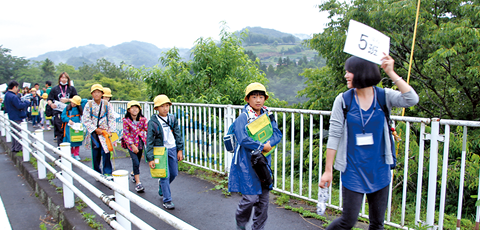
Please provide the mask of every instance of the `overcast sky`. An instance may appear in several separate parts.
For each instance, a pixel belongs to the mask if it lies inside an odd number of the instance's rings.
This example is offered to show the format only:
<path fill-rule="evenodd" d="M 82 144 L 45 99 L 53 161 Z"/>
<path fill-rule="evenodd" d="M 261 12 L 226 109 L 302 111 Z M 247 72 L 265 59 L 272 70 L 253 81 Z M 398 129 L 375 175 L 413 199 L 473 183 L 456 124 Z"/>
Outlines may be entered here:
<path fill-rule="evenodd" d="M 288 33 L 312 34 L 321 32 L 327 21 L 327 13 L 320 13 L 317 6 L 322 1 L 314 0 L 302 0 L 298 1 L 288 0 L 245 0 L 241 1 L 213 0 L 165 1 L 161 0 L 135 1 L 128 1 L 120 0 L 114 1 L 92 0 L 76 1 L 50 1 L 27 0 L 23 1 L 3 1 L 0 16 L 0 45 L 12 50 L 11 54 L 15 56 L 30 58 L 52 51 L 66 50 L 75 47 L 91 44 L 103 44 L 109 47 L 134 40 L 151 43 L 160 48 L 170 48 L 174 46 L 181 48 L 191 48 L 197 38 L 204 37 L 211 37 L 217 40 L 220 29 L 220 21 L 226 21 L 230 32 L 239 30 L 248 26 L 268 28 Z"/>

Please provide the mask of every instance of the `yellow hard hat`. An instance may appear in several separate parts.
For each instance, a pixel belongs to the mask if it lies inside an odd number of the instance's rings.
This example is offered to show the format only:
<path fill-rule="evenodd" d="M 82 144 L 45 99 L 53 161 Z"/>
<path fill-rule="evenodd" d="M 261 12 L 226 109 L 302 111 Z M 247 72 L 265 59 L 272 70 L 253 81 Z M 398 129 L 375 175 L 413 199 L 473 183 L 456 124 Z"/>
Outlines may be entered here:
<path fill-rule="evenodd" d="M 111 89 L 106 87 L 103 88 L 104 95 L 102 96 L 107 97 L 112 97 Z"/>
<path fill-rule="evenodd" d="M 43 93 L 42 97 L 43 99 L 47 99 L 48 98 L 48 94 L 47 93 Z"/>
<path fill-rule="evenodd" d="M 156 96 L 154 100 L 154 108 L 155 108 L 162 105 L 166 103 L 172 104 L 170 100 L 166 95 L 162 94 L 157 96 Z"/>
<path fill-rule="evenodd" d="M 135 105 L 139 107 L 141 111 L 141 107 L 139 102 L 134 100 L 133 100 L 127 103 L 127 109 L 129 109 L 133 106 Z"/>
<path fill-rule="evenodd" d="M 265 100 L 269 99 L 267 98 L 269 97 L 265 87 L 263 84 L 256 82 L 255 82 L 248 85 L 245 90 L 245 98 L 243 99 L 247 100 L 247 96 L 253 91 L 261 91 L 265 92 L 266 97 Z"/>
<path fill-rule="evenodd" d="M 81 105 L 81 100 L 82 100 L 80 96 L 77 95 L 75 96 L 71 99 L 70 98 L 70 102 L 71 102 L 78 106 L 79 105 Z"/>
<path fill-rule="evenodd" d="M 104 91 L 104 87 L 103 89 L 102 85 L 98 84 L 95 84 L 91 86 L 91 93 L 92 93 L 96 90 L 98 90 L 102 92 Z"/>

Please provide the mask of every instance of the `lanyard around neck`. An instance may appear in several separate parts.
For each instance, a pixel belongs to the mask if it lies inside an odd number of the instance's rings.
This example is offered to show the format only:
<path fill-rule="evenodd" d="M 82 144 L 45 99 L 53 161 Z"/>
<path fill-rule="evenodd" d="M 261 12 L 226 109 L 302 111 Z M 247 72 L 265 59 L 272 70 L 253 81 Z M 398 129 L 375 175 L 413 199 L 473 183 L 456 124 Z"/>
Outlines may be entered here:
<path fill-rule="evenodd" d="M 61 95 L 62 93 L 63 97 L 66 97 L 67 87 L 67 85 L 65 85 L 65 93 L 62 89 L 62 87 L 63 86 L 59 85 L 61 91 Z"/>
<path fill-rule="evenodd" d="M 358 97 L 356 89 L 354 90 L 355 96 L 356 101 L 358 105 L 361 117 L 363 133 L 365 134 L 365 127 L 368 123 L 372 117 L 376 109 L 376 92 L 374 87 L 373 86 L 374 96 L 374 101 L 373 99 L 374 107 L 372 112 L 365 123 L 365 121 L 364 121 L 362 109 L 358 99 Z"/>

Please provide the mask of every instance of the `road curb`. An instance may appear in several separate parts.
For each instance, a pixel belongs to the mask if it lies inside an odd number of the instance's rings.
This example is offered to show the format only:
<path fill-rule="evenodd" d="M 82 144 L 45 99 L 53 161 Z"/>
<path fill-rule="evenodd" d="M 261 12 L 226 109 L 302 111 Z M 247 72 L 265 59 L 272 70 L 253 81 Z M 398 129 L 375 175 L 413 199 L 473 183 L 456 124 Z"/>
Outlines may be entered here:
<path fill-rule="evenodd" d="M 36 196 L 45 206 L 57 223 L 62 223 L 63 229 L 76 229 L 74 230 L 92 229 L 83 219 L 81 214 L 74 208 L 66 209 L 63 206 L 63 196 L 57 193 L 55 188 L 51 185 L 47 179 L 38 180 L 38 173 L 37 171 L 30 162 L 24 162 L 22 157 L 17 156 L 10 148 L 10 144 L 5 141 L 4 136 L 0 140 L 0 144 L 4 147 L 5 151 L 17 167 L 21 175 L 23 175 L 28 183 L 34 191 Z"/>

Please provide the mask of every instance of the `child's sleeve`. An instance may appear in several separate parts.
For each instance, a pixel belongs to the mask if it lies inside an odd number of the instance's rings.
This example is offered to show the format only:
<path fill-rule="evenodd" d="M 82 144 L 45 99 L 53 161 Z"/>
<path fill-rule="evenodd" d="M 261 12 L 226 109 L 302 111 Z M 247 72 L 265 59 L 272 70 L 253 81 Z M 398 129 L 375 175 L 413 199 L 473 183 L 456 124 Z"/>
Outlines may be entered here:
<path fill-rule="evenodd" d="M 145 154 L 145 158 L 147 162 L 153 161 L 154 159 L 153 153 L 154 141 L 155 141 L 154 128 L 153 121 L 149 121 L 148 123 L 147 136 L 147 140 Z"/>
<path fill-rule="evenodd" d="M 68 105 L 62 112 L 61 117 L 62 122 L 67 122 L 71 119 L 67 116 L 67 109 Z"/>
<path fill-rule="evenodd" d="M 87 130 L 87 132 L 91 134 L 92 133 L 97 129 L 96 124 L 94 124 L 91 117 L 90 108 L 91 103 L 87 103 L 84 110 L 83 111 L 82 119 L 85 127 Z"/>
<path fill-rule="evenodd" d="M 177 151 L 184 150 L 184 141 L 178 124 L 178 120 L 174 117 L 174 136 L 176 144 L 176 147 Z"/>
<path fill-rule="evenodd" d="M 131 137 L 130 136 L 130 132 L 129 125 L 127 119 L 128 118 L 124 118 L 122 119 L 123 125 L 123 138 L 124 140 L 129 146 L 133 144 L 133 141 Z"/>
<path fill-rule="evenodd" d="M 247 119 L 246 115 L 243 112 L 237 119 L 235 122 L 235 134 L 237 141 L 238 144 L 246 149 L 246 150 L 250 151 L 257 150 L 255 149 L 263 150 L 264 146 L 264 144 L 259 141 L 256 141 L 251 138 L 248 134 L 246 129 Z"/>

